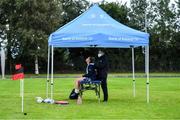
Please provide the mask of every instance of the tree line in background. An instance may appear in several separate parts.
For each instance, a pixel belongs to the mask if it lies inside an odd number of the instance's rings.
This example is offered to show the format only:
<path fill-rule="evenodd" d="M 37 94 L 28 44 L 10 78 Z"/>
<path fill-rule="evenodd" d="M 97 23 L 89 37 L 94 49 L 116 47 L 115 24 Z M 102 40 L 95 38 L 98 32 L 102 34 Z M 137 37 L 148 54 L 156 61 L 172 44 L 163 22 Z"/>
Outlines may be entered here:
<path fill-rule="evenodd" d="M 15 63 L 19 62 L 23 64 L 27 73 L 34 73 L 35 64 L 37 64 L 41 74 L 46 72 L 48 37 L 51 33 L 72 20 L 89 8 L 89 7 L 93 5 L 85 0 L 0 0 L 0 37 L 1 47 L 4 47 L 6 51 L 6 72 L 11 73 Z M 115 2 L 110 3 L 104 2 L 100 2 L 100 7 L 106 11 L 110 16 L 119 22 L 135 29 L 145 31 L 147 25 L 147 31 L 150 35 L 150 71 L 155 72 L 159 71 L 161 72 L 180 71 L 180 0 L 176 0 L 175 4 L 171 4 L 169 0 L 156 0 L 152 1 L 144 0 L 131 0 L 130 6 Z M 56 73 L 75 71 L 81 71 L 85 69 L 84 56 L 89 55 L 96 56 L 98 49 L 96 48 L 56 48 L 55 50 L 54 67 Z M 111 72 L 127 72 L 131 71 L 131 49 L 107 49 L 103 48 L 108 57 Z M 137 71 L 144 71 L 144 56 L 142 47 L 135 48 L 135 63 Z M 145 23 L 145 16 L 147 21 Z"/>

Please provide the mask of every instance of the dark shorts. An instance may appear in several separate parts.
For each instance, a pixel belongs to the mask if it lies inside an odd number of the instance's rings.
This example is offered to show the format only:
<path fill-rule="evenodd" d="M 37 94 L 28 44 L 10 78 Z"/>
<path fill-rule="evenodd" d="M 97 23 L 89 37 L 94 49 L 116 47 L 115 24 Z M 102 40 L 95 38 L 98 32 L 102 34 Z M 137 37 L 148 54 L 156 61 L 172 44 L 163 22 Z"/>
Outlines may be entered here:
<path fill-rule="evenodd" d="M 83 77 L 85 78 L 77 82 L 80 84 L 81 81 L 90 82 L 91 80 L 91 79 L 87 77 Z"/>

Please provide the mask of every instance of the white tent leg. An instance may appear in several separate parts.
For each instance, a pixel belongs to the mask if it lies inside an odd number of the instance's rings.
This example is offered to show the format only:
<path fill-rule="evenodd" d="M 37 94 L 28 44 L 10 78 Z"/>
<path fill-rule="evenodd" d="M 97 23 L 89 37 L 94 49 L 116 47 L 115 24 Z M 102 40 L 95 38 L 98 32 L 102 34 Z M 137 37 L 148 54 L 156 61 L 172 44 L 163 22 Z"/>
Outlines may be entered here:
<path fill-rule="evenodd" d="M 53 99 L 53 81 L 54 83 L 53 78 L 53 64 L 54 60 L 53 62 L 54 53 L 54 49 L 52 45 L 51 54 L 51 99 Z"/>
<path fill-rule="evenodd" d="M 133 79 L 133 95 L 135 98 L 136 94 L 135 81 L 135 70 L 134 57 L 134 47 L 132 47 L 132 65 Z"/>
<path fill-rule="evenodd" d="M 144 46 L 143 50 L 144 48 L 144 53 L 143 53 L 145 57 L 144 58 L 144 64 L 145 62 L 144 66 L 145 76 L 147 72 L 146 71 L 146 62 L 147 64 L 146 59 L 147 59 L 146 56 L 146 46 Z"/>
<path fill-rule="evenodd" d="M 145 74 L 147 74 L 147 67 L 146 69 L 147 65 L 146 67 L 147 63 L 147 57 L 146 53 L 147 49 L 146 51 L 146 46 L 144 46 L 144 50 L 145 58 Z"/>
<path fill-rule="evenodd" d="M 48 46 L 48 60 L 47 71 L 47 75 L 46 88 L 46 98 L 48 98 L 49 86 L 49 74 L 50 70 L 49 72 L 50 62 L 50 46 Z"/>
<path fill-rule="evenodd" d="M 146 90 L 147 98 L 147 102 L 148 104 L 150 100 L 148 99 L 150 99 L 149 96 L 150 96 L 149 89 L 149 46 L 146 46 L 146 78 L 147 76 L 146 85 Z"/>

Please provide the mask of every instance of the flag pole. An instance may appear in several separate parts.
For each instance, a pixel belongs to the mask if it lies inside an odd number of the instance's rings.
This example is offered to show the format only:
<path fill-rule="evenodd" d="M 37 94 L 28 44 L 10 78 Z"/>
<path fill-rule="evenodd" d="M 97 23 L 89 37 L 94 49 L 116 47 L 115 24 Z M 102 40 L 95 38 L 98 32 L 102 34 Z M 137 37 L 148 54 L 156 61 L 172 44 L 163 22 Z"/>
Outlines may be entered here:
<path fill-rule="evenodd" d="M 22 86 L 21 85 L 22 83 L 20 79 L 20 98 L 22 95 L 22 87 L 21 89 Z"/>
<path fill-rule="evenodd" d="M 15 70 L 16 70 L 14 75 L 13 73 L 12 80 L 20 80 L 20 90 L 21 104 L 21 112 L 25 114 L 23 115 L 27 115 L 27 113 L 24 113 L 24 72 L 22 71 L 24 71 L 22 66 L 20 65 L 22 64 L 16 64 L 15 66 Z"/>
<path fill-rule="evenodd" d="M 21 92 L 22 102 L 22 114 L 24 111 L 24 79 L 19 80 L 21 81 L 21 86 L 22 84 L 21 88 Z"/>
<path fill-rule="evenodd" d="M 24 79 L 20 79 L 20 80 L 22 83 L 21 92 L 22 90 L 22 114 L 23 112 L 25 116 L 26 115 L 28 114 L 26 113 L 24 113 L 24 83 Z"/>

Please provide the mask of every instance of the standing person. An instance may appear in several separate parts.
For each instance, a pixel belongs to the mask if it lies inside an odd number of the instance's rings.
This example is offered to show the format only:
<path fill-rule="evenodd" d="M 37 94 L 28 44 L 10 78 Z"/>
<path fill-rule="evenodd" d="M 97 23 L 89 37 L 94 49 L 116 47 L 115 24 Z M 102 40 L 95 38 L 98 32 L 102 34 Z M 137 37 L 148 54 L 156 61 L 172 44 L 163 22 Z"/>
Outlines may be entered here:
<path fill-rule="evenodd" d="M 104 97 L 104 98 L 103 102 L 107 102 L 108 100 L 108 94 L 107 81 L 108 67 L 108 61 L 106 56 L 104 52 L 100 50 L 98 52 L 98 57 L 95 63 L 95 66 L 97 70 L 97 79 L 101 80 L 101 86 L 103 91 Z"/>

